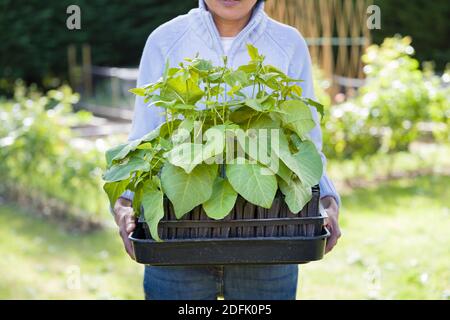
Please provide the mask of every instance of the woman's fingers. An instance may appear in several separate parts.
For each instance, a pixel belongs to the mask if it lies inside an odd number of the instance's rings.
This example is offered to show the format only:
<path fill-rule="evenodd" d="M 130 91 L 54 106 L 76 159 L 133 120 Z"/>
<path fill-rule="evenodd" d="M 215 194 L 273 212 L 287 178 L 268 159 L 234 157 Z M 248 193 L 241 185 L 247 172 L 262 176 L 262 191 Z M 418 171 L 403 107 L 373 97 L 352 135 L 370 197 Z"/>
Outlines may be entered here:
<path fill-rule="evenodd" d="M 128 234 L 130 234 L 135 228 L 135 218 L 133 212 L 129 213 L 127 213 L 125 217 L 125 229 Z"/>
<path fill-rule="evenodd" d="M 337 220 L 333 217 L 327 219 L 326 226 L 329 230 L 331 235 L 330 236 L 327 241 L 325 253 L 329 253 L 336 245 L 338 240 L 341 236 L 341 233 Z"/>
<path fill-rule="evenodd" d="M 133 209 L 130 201 L 124 202 L 124 200 L 118 199 L 114 207 L 115 220 L 119 228 L 119 233 L 121 237 L 126 251 L 131 258 L 135 259 L 134 253 L 131 241 L 128 237 L 131 232 L 135 229 L 135 219 Z"/>
<path fill-rule="evenodd" d="M 135 258 L 133 249 L 132 244 L 129 238 L 128 237 L 128 233 L 121 229 L 120 229 L 119 233 L 122 239 L 124 246 L 125 249 L 128 255 L 134 260 L 135 260 Z"/>

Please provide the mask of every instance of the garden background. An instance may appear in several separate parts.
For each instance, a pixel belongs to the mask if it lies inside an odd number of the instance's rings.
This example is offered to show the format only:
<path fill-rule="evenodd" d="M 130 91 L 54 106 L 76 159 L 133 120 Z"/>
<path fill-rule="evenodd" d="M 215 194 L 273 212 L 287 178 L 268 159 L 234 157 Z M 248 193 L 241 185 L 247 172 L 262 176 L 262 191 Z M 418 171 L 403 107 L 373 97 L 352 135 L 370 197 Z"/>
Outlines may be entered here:
<path fill-rule="evenodd" d="M 143 298 L 142 285 L 143 267 L 131 261 L 124 251 L 102 190 L 101 174 L 105 164 L 103 154 L 107 148 L 126 139 L 133 99 L 126 89 L 133 86 L 134 68 L 138 65 L 143 45 L 150 32 L 164 22 L 196 6 L 197 1 L 151 0 L 118 1 L 114 0 L 66 1 L 0 0 L 0 255 L 0 299 L 88 299 Z M 450 209 L 447 200 L 450 196 L 450 146 L 449 142 L 450 90 L 450 73 L 446 65 L 450 60 L 449 28 L 450 4 L 447 0 L 425 1 L 375 0 L 382 13 L 382 29 L 369 32 L 373 44 L 365 49 L 362 60 L 364 79 L 358 87 L 347 90 L 333 88 L 333 80 L 317 65 L 315 78 L 318 97 L 325 106 L 325 116 L 322 122 L 325 152 L 329 159 L 328 170 L 342 195 L 341 223 L 343 235 L 337 247 L 322 261 L 302 266 L 299 276 L 298 299 L 450 299 L 450 233 Z M 66 27 L 66 7 L 71 4 L 78 4 L 82 11 L 82 29 L 69 31 Z"/>

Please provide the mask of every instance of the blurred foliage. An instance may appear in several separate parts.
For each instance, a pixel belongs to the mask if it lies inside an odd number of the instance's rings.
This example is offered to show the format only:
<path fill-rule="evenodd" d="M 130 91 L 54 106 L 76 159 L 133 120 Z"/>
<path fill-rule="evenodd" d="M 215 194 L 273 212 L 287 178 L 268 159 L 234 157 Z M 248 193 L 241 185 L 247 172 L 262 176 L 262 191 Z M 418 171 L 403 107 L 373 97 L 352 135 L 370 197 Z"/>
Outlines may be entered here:
<path fill-rule="evenodd" d="M 46 87 L 54 87 L 60 84 L 58 78 L 64 79 L 67 71 L 67 45 L 72 44 L 78 44 L 79 49 L 83 43 L 91 44 L 93 64 L 108 66 L 134 66 L 138 65 L 145 42 L 150 33 L 161 24 L 180 14 L 184 14 L 191 8 L 197 6 L 197 0 L 182 1 L 168 0 L 135 0 L 131 1 L 111 0 L 52 0 L 44 2 L 36 0 L 19 1 L 11 0 L 0 0 L 0 80 L 0 92 L 10 91 L 13 80 L 21 78 L 27 81 L 42 84 Z M 78 5 L 81 9 L 81 30 L 67 30 L 66 25 L 66 20 L 69 16 L 65 10 L 70 5 Z M 82 60 L 80 55 L 78 61 Z"/>
<path fill-rule="evenodd" d="M 332 104 L 332 100 L 330 96 L 327 91 L 330 89 L 332 84 L 330 80 L 326 78 L 323 72 L 317 65 L 313 65 L 313 74 L 314 88 L 316 99 L 319 103 L 323 105 L 324 110 L 328 110 Z"/>
<path fill-rule="evenodd" d="M 324 119 L 324 144 L 325 154 L 334 158 L 364 157 L 379 152 L 389 152 L 406 150 L 411 142 L 419 138 L 427 123 L 435 139 L 439 140 L 448 141 L 449 136 L 450 98 L 450 73 L 446 73 L 441 77 L 437 76 L 430 67 L 426 67 L 424 71 L 419 70 L 419 62 L 411 57 L 414 53 L 410 37 L 402 38 L 396 37 L 386 39 L 381 46 L 374 45 L 369 48 L 363 58 L 366 65 L 364 70 L 367 77 L 367 82 L 359 91 L 358 95 L 344 103 L 333 106 Z"/>
<path fill-rule="evenodd" d="M 0 177 L 1 181 L 2 193 L 14 192 L 25 195 L 36 194 L 52 199 L 57 199 L 71 208 L 76 208 L 89 213 L 94 217 L 103 211 L 107 210 L 105 205 L 106 201 L 101 192 L 100 168 L 103 164 L 102 151 L 96 146 L 87 149 L 87 140 L 81 143 L 82 147 L 76 146 L 71 126 L 83 124 L 90 119 L 90 114 L 83 111 L 76 113 L 72 112 L 72 104 L 78 100 L 78 96 L 68 87 L 64 86 L 56 90 L 50 90 L 46 95 L 42 95 L 34 87 L 26 88 L 21 82 L 17 82 L 13 100 L 0 100 L 0 156 Z"/>
<path fill-rule="evenodd" d="M 450 25 L 448 22 L 450 15 L 450 2 L 447 0 L 436 0 L 432 1 L 422 0 L 374 0 L 374 4 L 380 6 L 382 17 L 382 29 L 373 31 L 372 33 L 375 43 L 381 44 L 386 37 L 391 37 L 397 34 L 410 35 L 414 40 L 413 44 L 417 51 L 417 57 L 419 61 L 434 61 L 438 70 L 444 70 L 445 66 L 449 61 L 450 53 L 450 43 L 447 38 L 450 33 Z"/>
<path fill-rule="evenodd" d="M 82 43 L 89 43 L 92 48 L 93 64 L 104 66 L 137 66 L 147 37 L 155 28 L 178 15 L 187 13 L 190 9 L 197 6 L 197 0 L 180 1 L 172 0 L 135 0 L 131 1 L 109 0 L 50 0 L 45 2 L 34 0 L 21 1 L 7 0 L 0 0 L 0 92 L 12 92 L 14 80 L 20 78 L 25 79 L 28 83 L 35 82 L 46 88 L 55 88 L 61 84 L 61 79 L 67 79 L 67 45 L 76 44 L 80 48 Z M 418 51 L 419 61 L 431 60 L 436 61 L 438 70 L 442 70 L 450 55 L 449 43 L 446 36 L 450 33 L 448 21 L 450 14 L 450 3 L 446 0 L 436 0 L 431 4 L 424 0 L 409 1 L 405 0 L 374 0 L 382 8 L 382 30 L 373 30 L 373 37 L 377 43 L 381 43 L 386 36 L 392 36 L 397 33 L 404 34 L 411 34 L 415 40 L 414 44 Z M 66 25 L 67 14 L 66 8 L 73 4 L 81 7 L 81 30 L 67 30 Z M 79 52 L 78 61 L 82 60 Z"/>

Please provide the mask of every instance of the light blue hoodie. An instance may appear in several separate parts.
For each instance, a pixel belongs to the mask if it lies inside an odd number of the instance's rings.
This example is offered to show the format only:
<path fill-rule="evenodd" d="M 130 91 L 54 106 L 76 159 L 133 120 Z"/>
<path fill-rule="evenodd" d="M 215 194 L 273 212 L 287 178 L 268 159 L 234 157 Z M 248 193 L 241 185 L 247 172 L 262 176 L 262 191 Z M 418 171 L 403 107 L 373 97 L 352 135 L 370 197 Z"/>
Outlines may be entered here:
<path fill-rule="evenodd" d="M 158 80 L 162 75 L 164 66 L 167 58 L 171 65 L 176 65 L 187 57 L 194 57 L 198 52 L 201 58 L 210 60 L 216 65 L 220 65 L 224 62 L 221 57 L 225 55 L 219 34 L 212 17 L 203 0 L 199 0 L 199 8 L 193 9 L 186 14 L 177 17 L 154 30 L 149 37 L 145 45 L 140 64 L 137 86 L 141 86 Z M 265 63 L 276 66 L 293 78 L 305 80 L 301 84 L 305 97 L 315 99 L 312 76 L 312 66 L 307 44 L 299 32 L 294 28 L 271 19 L 264 11 L 264 2 L 260 1 L 254 8 L 251 19 L 244 29 L 237 35 L 228 53 L 228 65 L 234 68 L 249 62 L 246 46 L 247 43 L 251 43 L 258 48 L 260 53 L 266 57 Z M 141 97 L 136 97 L 134 116 L 129 140 L 138 139 L 152 130 L 164 121 L 163 112 L 154 107 L 148 108 Z M 321 197 L 333 196 L 340 205 L 340 198 L 333 184 L 324 170 L 324 174 L 320 182 Z M 323 158 L 324 167 L 326 165 L 326 159 L 322 152 L 322 135 L 320 126 L 316 125 L 310 134 L 311 139 L 316 145 Z M 131 200 L 133 196 L 132 192 L 126 191 L 122 196 Z M 311 108 L 317 123 L 319 123 L 316 108 Z"/>

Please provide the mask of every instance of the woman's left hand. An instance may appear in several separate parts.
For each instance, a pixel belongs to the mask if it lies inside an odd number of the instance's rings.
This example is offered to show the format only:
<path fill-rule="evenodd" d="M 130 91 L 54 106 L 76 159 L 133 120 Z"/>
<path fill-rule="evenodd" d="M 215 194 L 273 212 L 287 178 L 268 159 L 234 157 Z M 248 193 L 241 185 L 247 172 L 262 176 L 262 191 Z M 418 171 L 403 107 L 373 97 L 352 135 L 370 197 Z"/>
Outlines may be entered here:
<path fill-rule="evenodd" d="M 325 197 L 320 200 L 328 216 L 325 221 L 325 226 L 327 227 L 331 234 L 327 241 L 325 253 L 329 253 L 333 249 L 337 243 L 338 239 L 341 237 L 341 233 L 339 225 L 339 208 L 337 203 L 334 197 Z"/>

